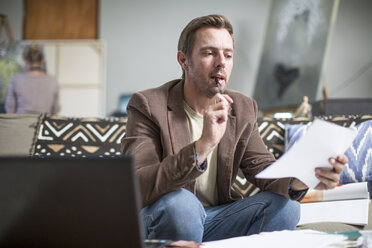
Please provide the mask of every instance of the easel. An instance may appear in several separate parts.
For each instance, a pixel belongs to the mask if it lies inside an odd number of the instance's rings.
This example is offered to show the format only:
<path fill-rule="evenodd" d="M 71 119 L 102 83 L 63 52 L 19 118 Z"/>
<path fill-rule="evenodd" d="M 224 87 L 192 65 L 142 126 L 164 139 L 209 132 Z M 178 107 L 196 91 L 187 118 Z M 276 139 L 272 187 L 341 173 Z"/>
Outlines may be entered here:
<path fill-rule="evenodd" d="M 9 24 L 8 19 L 6 15 L 0 14 L 0 38 L 1 36 L 3 25 L 6 31 L 6 33 L 10 41 L 13 41 L 14 39 L 11 29 Z"/>

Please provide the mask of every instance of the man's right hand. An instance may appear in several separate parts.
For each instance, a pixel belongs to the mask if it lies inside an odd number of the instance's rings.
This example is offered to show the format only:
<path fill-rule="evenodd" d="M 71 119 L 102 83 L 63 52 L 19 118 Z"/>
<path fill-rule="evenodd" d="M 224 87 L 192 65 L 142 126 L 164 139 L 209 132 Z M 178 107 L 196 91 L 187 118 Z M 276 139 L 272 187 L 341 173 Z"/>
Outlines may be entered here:
<path fill-rule="evenodd" d="M 203 128 L 202 134 L 199 140 L 197 140 L 195 144 L 196 150 L 198 154 L 199 159 L 199 163 L 202 163 L 206 159 L 208 155 L 215 147 L 219 143 L 223 136 L 225 132 L 228 118 L 228 114 L 230 106 L 233 102 L 232 98 L 225 94 L 222 95 L 218 93 L 211 101 L 209 105 L 204 113 Z"/>

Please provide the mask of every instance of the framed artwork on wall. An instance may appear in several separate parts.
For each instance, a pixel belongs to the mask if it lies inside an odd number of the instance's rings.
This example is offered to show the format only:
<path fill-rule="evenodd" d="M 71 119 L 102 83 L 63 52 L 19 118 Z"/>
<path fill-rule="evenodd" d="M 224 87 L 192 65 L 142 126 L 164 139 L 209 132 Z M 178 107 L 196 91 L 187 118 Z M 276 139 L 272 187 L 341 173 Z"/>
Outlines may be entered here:
<path fill-rule="evenodd" d="M 308 96 L 309 102 L 315 101 L 318 93 L 321 88 L 321 74 L 328 40 L 333 20 L 337 11 L 338 0 L 323 1 L 319 0 L 277 0 L 272 2 L 272 8 L 268 23 L 267 31 L 256 82 L 255 86 L 254 95 L 260 109 L 268 109 L 283 106 L 300 105 L 304 96 Z"/>

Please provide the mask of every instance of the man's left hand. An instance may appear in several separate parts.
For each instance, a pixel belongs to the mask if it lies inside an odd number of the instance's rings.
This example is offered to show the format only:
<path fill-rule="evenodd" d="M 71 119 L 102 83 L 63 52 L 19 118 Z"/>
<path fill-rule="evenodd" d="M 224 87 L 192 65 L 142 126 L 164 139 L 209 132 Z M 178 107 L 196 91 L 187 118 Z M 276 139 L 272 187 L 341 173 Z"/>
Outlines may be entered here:
<path fill-rule="evenodd" d="M 348 163 L 348 159 L 345 155 L 341 154 L 343 155 L 339 155 L 335 158 L 330 158 L 329 161 L 330 165 L 334 168 L 332 170 L 321 168 L 316 168 L 315 171 L 315 175 L 320 181 L 320 183 L 314 188 L 317 190 L 331 189 L 335 187 L 339 184 L 340 176 L 345 164 Z M 295 190 L 299 191 L 307 189 L 307 186 L 301 181 L 297 179 L 295 179 L 292 185 L 292 189 Z"/>
<path fill-rule="evenodd" d="M 320 183 L 314 188 L 318 190 L 331 189 L 335 187 L 339 184 L 340 176 L 340 175 L 343 170 L 345 164 L 348 163 L 348 159 L 345 155 L 341 154 L 343 155 L 339 155 L 335 158 L 330 158 L 329 161 L 333 168 L 334 169 L 330 170 L 320 168 L 316 168 L 315 171 L 315 175 L 320 181 Z"/>

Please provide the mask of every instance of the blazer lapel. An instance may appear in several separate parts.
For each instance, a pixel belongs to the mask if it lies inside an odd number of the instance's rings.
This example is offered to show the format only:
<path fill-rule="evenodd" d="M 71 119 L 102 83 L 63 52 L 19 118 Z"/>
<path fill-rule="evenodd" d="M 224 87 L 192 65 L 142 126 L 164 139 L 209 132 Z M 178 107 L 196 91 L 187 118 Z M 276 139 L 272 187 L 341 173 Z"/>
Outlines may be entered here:
<path fill-rule="evenodd" d="M 184 84 L 182 80 L 181 82 L 176 84 L 169 92 L 168 103 L 168 122 L 170 137 L 174 154 L 179 152 L 182 148 L 190 143 L 190 137 L 187 122 L 186 115 L 184 111 L 183 98 L 183 86 Z"/>
<path fill-rule="evenodd" d="M 233 116 L 233 111 L 230 111 L 227 124 L 226 131 L 220 142 L 218 147 L 217 158 L 217 168 L 218 173 L 217 178 L 217 184 L 220 185 L 219 189 L 223 189 L 226 191 L 223 195 L 228 195 L 229 187 L 225 187 L 222 185 L 230 185 L 231 177 L 232 177 L 233 163 L 232 159 L 234 158 L 233 149 L 236 142 L 236 118 L 234 114 Z M 219 200 L 222 196 L 221 192 L 219 192 Z"/>

